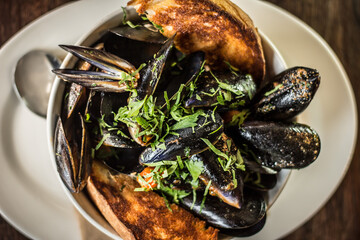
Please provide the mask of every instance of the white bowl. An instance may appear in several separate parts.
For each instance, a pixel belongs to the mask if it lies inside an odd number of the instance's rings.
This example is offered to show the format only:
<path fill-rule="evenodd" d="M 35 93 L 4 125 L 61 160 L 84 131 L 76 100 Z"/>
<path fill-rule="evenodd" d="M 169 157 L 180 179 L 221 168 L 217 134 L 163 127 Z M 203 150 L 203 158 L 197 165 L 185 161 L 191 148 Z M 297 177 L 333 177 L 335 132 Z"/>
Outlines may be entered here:
<path fill-rule="evenodd" d="M 121 239 L 119 236 L 97 209 L 85 193 L 74 194 L 69 191 L 63 183 L 58 173 L 58 179 L 61 183 L 66 194 L 76 208 L 82 215 L 86 219 L 98 229 L 105 234 L 114 239 Z M 52 162 L 54 169 L 57 169 L 54 150 L 54 136 L 56 120 L 56 116 L 60 115 L 65 85 L 61 79 L 56 78 L 51 92 L 47 114 L 47 132 L 48 144 Z M 123 12 L 119 6 L 119 11 L 112 14 L 105 18 L 88 33 L 83 36 L 75 45 L 90 46 L 99 39 L 109 29 L 119 25 L 122 21 L 123 17 Z M 260 31 L 267 64 L 267 77 L 273 76 L 288 68 L 282 56 L 272 42 Z M 268 208 L 272 205 L 285 185 L 291 171 L 289 170 L 282 170 L 278 176 L 278 182 L 274 189 L 268 192 Z M 71 54 L 68 54 L 62 63 L 61 68 L 73 68 L 78 58 L 72 56 Z"/>

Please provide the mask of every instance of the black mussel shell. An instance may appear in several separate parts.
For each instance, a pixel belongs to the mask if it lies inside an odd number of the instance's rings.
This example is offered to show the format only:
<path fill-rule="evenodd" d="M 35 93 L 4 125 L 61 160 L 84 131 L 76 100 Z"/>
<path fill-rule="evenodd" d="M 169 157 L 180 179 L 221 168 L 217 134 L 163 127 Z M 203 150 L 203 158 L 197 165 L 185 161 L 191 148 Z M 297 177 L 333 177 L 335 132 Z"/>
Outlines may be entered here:
<path fill-rule="evenodd" d="M 285 120 L 290 119 L 305 110 L 313 98 L 320 84 L 320 76 L 318 71 L 314 69 L 303 67 L 294 67 L 283 72 L 278 75 L 264 87 L 259 95 L 254 106 L 254 118 L 262 120 Z"/>
<path fill-rule="evenodd" d="M 206 199 L 202 209 L 201 207 L 202 205 L 203 195 L 201 192 L 196 194 L 196 199 L 193 205 L 193 197 L 194 196 L 190 195 L 182 199 L 180 205 L 186 209 L 193 213 L 199 217 L 205 220 L 211 225 L 218 228 L 225 229 L 245 229 L 255 225 L 261 221 L 265 217 L 267 208 L 266 203 L 262 195 L 254 191 L 248 189 L 244 189 L 244 201 L 243 205 L 241 209 L 236 208 L 218 200 L 218 198 L 210 196 L 206 196 Z"/>
<path fill-rule="evenodd" d="M 235 109 L 247 105 L 255 94 L 256 90 L 256 86 L 250 74 L 241 74 L 241 73 L 229 70 L 222 71 L 204 71 L 198 78 L 196 82 L 196 90 L 190 98 L 186 100 L 185 106 L 189 108 L 194 107 L 208 107 L 218 105 L 218 109 L 222 108 L 229 109 Z"/>
<path fill-rule="evenodd" d="M 318 134 L 313 129 L 306 125 L 298 123 L 265 122 L 259 121 L 250 121 L 244 123 L 232 136 L 239 147 L 246 143 L 250 149 L 251 148 L 258 159 L 264 166 L 276 169 L 289 168 L 299 169 L 307 166 L 316 160 L 320 152 L 320 139 Z"/>
<path fill-rule="evenodd" d="M 67 45 L 59 45 L 65 50 L 77 57 L 104 71 L 96 71 L 85 69 L 76 70 L 72 69 L 56 69 L 52 70 L 54 73 L 65 81 L 75 83 L 87 88 L 99 91 L 112 92 L 123 92 L 129 88 L 129 84 L 132 84 L 135 88 L 137 85 L 137 79 L 139 78 L 139 74 L 134 72 L 136 71 L 135 67 L 127 61 L 115 55 L 96 48 Z M 131 77 L 129 78 L 129 74 L 131 74 L 134 73 L 134 79 Z M 129 79 L 125 79 L 127 75 Z"/>
<path fill-rule="evenodd" d="M 177 55 L 176 53 L 179 53 L 176 49 L 174 54 L 178 57 L 174 58 L 169 58 L 165 66 L 165 68 L 158 85 L 154 95 L 157 99 L 157 105 L 162 106 L 165 104 L 164 91 L 166 91 L 168 98 L 172 99 L 179 89 L 182 84 L 186 85 L 195 78 L 200 70 L 202 65 L 204 61 L 205 55 L 203 52 L 195 52 L 188 55 L 184 57 L 182 53 Z"/>
<path fill-rule="evenodd" d="M 135 142 L 130 136 L 127 126 L 123 123 L 114 121 L 114 114 L 116 114 L 119 108 L 125 106 L 127 102 L 128 93 L 112 93 L 98 92 L 91 90 L 89 96 L 87 105 L 85 113 L 86 118 L 86 123 L 90 126 L 92 130 L 90 133 L 94 143 L 99 144 L 106 146 L 118 148 L 134 148 L 139 146 Z M 101 121 L 101 124 L 98 124 L 98 121 Z"/>
<path fill-rule="evenodd" d="M 206 186 L 211 180 L 210 190 L 211 194 L 219 198 L 226 203 L 237 208 L 241 208 L 243 200 L 243 183 L 241 174 L 239 169 L 234 169 L 234 173 L 230 170 L 225 171 L 223 167 L 218 160 L 219 156 L 209 149 L 201 153 L 193 155 L 190 160 L 197 161 L 201 161 L 203 164 L 203 171 L 199 177 L 204 183 Z M 213 146 L 227 155 L 231 154 L 236 156 L 238 150 L 235 145 L 229 137 L 222 133 L 221 139 Z M 234 183 L 234 177 L 237 180 Z M 223 158 L 224 162 L 227 161 Z"/>
<path fill-rule="evenodd" d="M 262 165 L 261 162 L 258 162 L 254 160 L 249 160 L 247 156 L 244 156 L 243 152 L 242 155 L 244 162 L 246 170 L 247 171 L 252 173 L 269 174 L 277 174 L 278 172 L 279 171 Z"/>
<path fill-rule="evenodd" d="M 124 10 L 125 19 L 123 19 L 123 25 L 110 29 L 108 33 L 103 38 L 105 50 L 131 62 L 137 68 L 143 63 L 147 63 L 160 49 L 165 42 L 167 38 L 160 34 L 158 30 L 154 28 L 153 24 L 146 20 L 144 20 L 139 16 L 134 8 L 127 8 L 122 9 Z M 126 21 L 130 21 L 134 26 L 130 26 Z"/>
<path fill-rule="evenodd" d="M 54 141 L 55 157 L 58 171 L 63 182 L 70 191 L 78 193 L 83 189 L 86 184 L 87 178 L 91 170 L 91 166 L 92 160 L 90 152 L 90 143 L 83 117 L 79 113 L 78 115 L 74 115 L 68 120 L 64 126 L 60 117 L 58 119 L 55 131 Z"/>
<path fill-rule="evenodd" d="M 266 191 L 270 190 L 274 188 L 277 182 L 277 175 L 275 174 L 266 174 L 254 173 L 246 172 L 244 178 L 244 185 L 249 188 L 260 191 Z"/>
<path fill-rule="evenodd" d="M 142 100 L 147 96 L 152 95 L 155 91 L 157 87 L 159 80 L 161 77 L 166 61 L 173 51 L 174 37 L 172 37 L 166 41 L 166 42 L 151 60 L 149 61 L 145 67 L 141 69 L 140 74 L 140 80 L 139 78 L 140 83 L 137 89 L 137 94 L 136 100 Z"/>
<path fill-rule="evenodd" d="M 102 146 L 96 154 L 96 158 L 103 161 L 106 165 L 120 172 L 124 173 L 129 174 L 133 172 L 141 172 L 144 167 L 140 165 L 138 161 L 138 157 L 145 148 L 140 146 L 133 148 L 116 148 L 106 147 Z"/>
<path fill-rule="evenodd" d="M 102 144 L 105 146 L 117 148 L 137 148 L 139 145 L 131 138 L 127 128 L 126 125 L 122 124 L 121 125 L 119 124 L 115 130 L 108 130 L 105 128 L 101 129 L 102 134 L 98 134 L 95 140 L 99 145 L 102 140 Z M 122 133 L 118 132 L 121 131 Z"/>
<path fill-rule="evenodd" d="M 100 114 L 104 120 L 107 124 L 112 125 L 114 124 L 114 114 L 116 114 L 121 107 L 127 106 L 128 102 L 127 104 L 129 94 L 127 93 L 107 93 L 103 92 L 102 94 L 101 92 L 100 106 L 100 110 L 99 108 Z"/>
<path fill-rule="evenodd" d="M 157 31 L 150 31 L 147 27 L 143 25 L 139 25 L 139 27 L 133 28 L 127 25 L 124 25 L 110 30 L 111 32 L 106 35 L 104 41 L 104 46 L 105 50 L 110 52 L 134 64 L 134 66 L 138 68 L 142 63 L 146 63 L 158 52 L 166 40 L 166 38 Z"/>
<path fill-rule="evenodd" d="M 155 148 L 149 147 L 140 155 L 139 160 L 141 164 L 145 164 L 155 163 L 160 161 L 171 160 L 176 160 L 177 156 L 184 157 L 187 155 L 190 156 L 205 150 L 209 147 L 201 138 L 205 138 L 212 143 L 216 142 L 219 138 L 223 131 L 223 122 L 219 114 L 210 111 L 205 112 L 206 116 L 202 116 L 200 115 L 197 122 L 197 126 L 193 127 L 179 129 L 174 131 L 177 135 L 170 134 L 164 139 L 165 143 L 165 148 Z M 189 152 L 186 153 L 185 149 L 189 149 Z"/>
<path fill-rule="evenodd" d="M 219 229 L 222 234 L 225 234 L 229 236 L 240 237 L 248 237 L 253 235 L 261 231 L 264 226 L 266 222 L 266 214 L 259 222 L 252 226 L 246 228 L 240 229 Z"/>
<path fill-rule="evenodd" d="M 65 95 L 63 112 L 62 116 L 66 116 L 66 118 L 70 118 L 72 114 L 78 112 L 79 109 L 83 106 L 86 101 L 87 97 L 87 93 L 86 89 L 82 86 L 75 83 L 71 83 L 65 87 L 69 90 L 65 92 L 69 93 Z"/>
<path fill-rule="evenodd" d="M 237 186 L 235 185 L 233 176 L 231 171 L 224 171 L 218 160 L 218 156 L 210 150 L 208 150 L 201 153 L 192 156 L 191 159 L 194 161 L 202 161 L 204 170 L 203 171 L 199 178 L 207 185 L 211 181 L 210 189 L 211 195 L 217 196 L 222 201 L 234 207 L 239 208 L 241 207 L 243 200 L 243 182 L 240 174 L 237 171 L 236 178 L 237 182 Z"/>
<path fill-rule="evenodd" d="M 93 91 L 95 90 L 90 90 L 89 92 L 87 101 L 84 113 L 85 113 L 84 118 L 86 119 L 84 119 L 87 124 L 95 122 L 97 123 L 97 119 L 100 118 L 101 118 L 100 109 L 101 92 Z"/>

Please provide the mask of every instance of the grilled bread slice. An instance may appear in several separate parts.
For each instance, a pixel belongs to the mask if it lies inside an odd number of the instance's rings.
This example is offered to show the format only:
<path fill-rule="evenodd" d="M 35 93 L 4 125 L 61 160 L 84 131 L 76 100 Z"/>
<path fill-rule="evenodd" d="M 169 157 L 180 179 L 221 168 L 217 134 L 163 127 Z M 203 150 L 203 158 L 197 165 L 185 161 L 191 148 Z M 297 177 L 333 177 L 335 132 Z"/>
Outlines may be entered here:
<path fill-rule="evenodd" d="M 176 33 L 175 44 L 180 51 L 187 53 L 203 50 L 206 54 L 207 63 L 213 68 L 220 68 L 224 66 L 224 60 L 246 73 L 250 73 L 258 85 L 263 81 L 265 74 L 265 60 L 260 37 L 252 21 L 247 14 L 229 0 L 132 0 L 127 4 L 134 7 L 139 14 L 145 14 L 149 20 L 161 26 L 163 31 L 163 35 L 170 37 Z"/>
<path fill-rule="evenodd" d="M 121 173 L 114 173 L 101 163 L 94 161 L 91 174 L 88 180 L 87 190 L 91 198 L 106 219 L 124 240 L 132 240 L 136 239 L 145 240 L 163 239 L 180 240 L 192 239 L 201 240 L 206 240 L 217 239 L 218 230 L 211 227 L 206 228 L 206 223 L 196 218 L 190 213 L 174 204 L 170 206 L 173 211 L 170 211 L 162 197 L 151 191 L 147 192 L 137 192 L 133 190 L 140 186 L 132 177 Z"/>

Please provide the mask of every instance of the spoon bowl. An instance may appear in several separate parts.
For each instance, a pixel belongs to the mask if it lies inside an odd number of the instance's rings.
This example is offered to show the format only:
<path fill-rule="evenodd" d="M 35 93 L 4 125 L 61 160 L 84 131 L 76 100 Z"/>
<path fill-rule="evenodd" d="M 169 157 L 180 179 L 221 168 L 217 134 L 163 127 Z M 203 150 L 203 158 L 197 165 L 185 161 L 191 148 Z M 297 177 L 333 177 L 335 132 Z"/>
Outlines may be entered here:
<path fill-rule="evenodd" d="M 55 77 L 51 70 L 60 66 L 61 62 L 54 56 L 42 50 L 33 50 L 21 57 L 17 63 L 14 75 L 14 89 L 18 96 L 26 105 L 31 111 L 42 117 L 46 117 L 48 102 L 53 81 L 54 81 Z"/>

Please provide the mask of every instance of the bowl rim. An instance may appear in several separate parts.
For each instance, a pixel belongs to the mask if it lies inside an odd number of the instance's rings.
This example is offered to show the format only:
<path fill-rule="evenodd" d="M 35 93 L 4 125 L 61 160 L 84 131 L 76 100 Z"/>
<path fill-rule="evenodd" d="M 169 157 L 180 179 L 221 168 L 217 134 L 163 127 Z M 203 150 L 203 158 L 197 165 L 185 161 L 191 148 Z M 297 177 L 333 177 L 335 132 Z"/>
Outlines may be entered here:
<path fill-rule="evenodd" d="M 63 182 L 59 174 L 58 174 L 53 145 L 54 141 L 55 124 L 56 120 L 55 112 L 58 95 L 62 97 L 64 92 L 62 80 L 58 77 L 56 77 L 51 89 L 48 107 L 47 111 L 46 124 L 47 140 L 50 157 L 54 171 L 57 173 L 57 178 L 61 185 L 64 192 L 72 204 L 81 215 L 90 223 L 100 231 L 109 237 L 116 239 L 122 239 L 114 230 L 110 231 L 103 226 L 90 215 L 79 203 L 74 196 L 74 194 L 69 191 Z M 122 19 L 123 10 L 120 8 L 101 19 L 91 30 L 84 34 L 76 41 L 75 45 L 83 45 L 85 41 L 89 41 L 95 33 L 99 33 L 101 28 L 106 24 L 113 21 L 117 18 Z M 285 70 L 288 66 L 280 52 L 267 35 L 259 29 L 258 30 L 264 47 L 264 42 L 271 49 L 279 62 L 281 71 Z M 292 170 L 285 170 L 285 179 L 272 198 L 274 200 L 268 205 L 267 212 L 281 193 L 283 189 L 286 185 L 291 174 Z M 71 53 L 67 53 L 60 67 L 63 68 L 69 65 L 75 58 Z M 103 28 L 102 31 L 109 29 L 107 28 Z M 108 223 L 111 228 L 111 225 Z"/>

